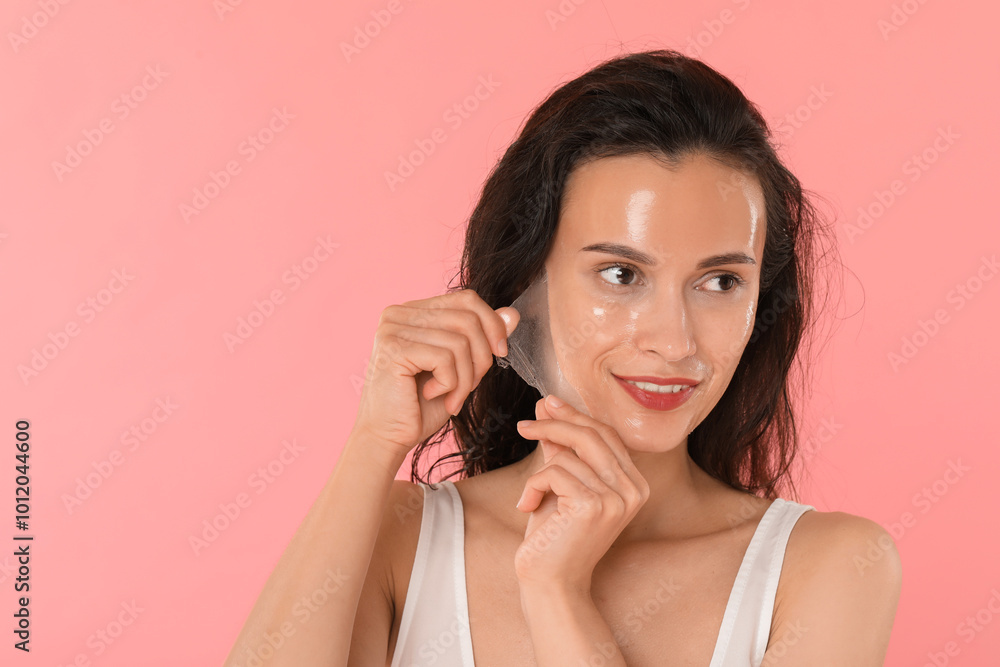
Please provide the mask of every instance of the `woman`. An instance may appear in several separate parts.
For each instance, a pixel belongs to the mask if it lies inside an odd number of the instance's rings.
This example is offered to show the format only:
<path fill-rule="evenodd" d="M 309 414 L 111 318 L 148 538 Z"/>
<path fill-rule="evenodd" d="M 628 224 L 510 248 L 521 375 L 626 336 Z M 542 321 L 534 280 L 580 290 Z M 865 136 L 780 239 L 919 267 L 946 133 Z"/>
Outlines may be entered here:
<path fill-rule="evenodd" d="M 900 559 L 886 531 L 866 518 L 824 511 L 779 497 L 797 446 L 789 374 L 810 317 L 817 219 L 798 182 L 775 155 L 764 119 L 733 83 L 701 62 L 668 50 L 614 58 L 559 88 L 535 110 L 488 180 L 468 226 L 459 287 L 439 296 L 388 307 L 382 313 L 356 423 L 329 480 L 270 577 L 228 660 L 227 665 L 412 665 L 638 665 L 880 665 L 884 659 L 900 590 Z M 536 393 L 512 369 L 495 366 L 521 316 L 506 305 L 544 278 L 555 343 L 587 410 Z M 453 429 L 466 478 L 430 486 L 417 473 L 423 456 Z M 409 451 L 414 448 L 412 482 L 392 479 Z M 587 332 L 568 344 L 568 332 Z"/>

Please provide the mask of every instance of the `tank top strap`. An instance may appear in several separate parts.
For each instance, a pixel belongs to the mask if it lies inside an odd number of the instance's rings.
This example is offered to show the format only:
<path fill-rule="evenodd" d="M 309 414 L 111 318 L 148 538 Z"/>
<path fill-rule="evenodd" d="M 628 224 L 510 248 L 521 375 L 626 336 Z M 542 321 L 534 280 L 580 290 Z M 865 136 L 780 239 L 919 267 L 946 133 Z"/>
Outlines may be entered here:
<path fill-rule="evenodd" d="M 433 662 L 437 667 L 472 667 L 474 663 L 469 628 L 464 556 L 464 514 L 460 497 L 452 482 L 447 480 L 432 486 L 420 483 L 424 496 L 419 536 L 396 644 L 391 663 L 391 667 L 408 667 L 413 664 Z"/>
<path fill-rule="evenodd" d="M 765 512 L 746 552 L 727 606 L 716 648 L 710 667 L 760 667 L 769 638 L 776 593 L 788 539 L 795 524 L 801 515 L 815 507 L 780 498 L 776 498 Z"/>

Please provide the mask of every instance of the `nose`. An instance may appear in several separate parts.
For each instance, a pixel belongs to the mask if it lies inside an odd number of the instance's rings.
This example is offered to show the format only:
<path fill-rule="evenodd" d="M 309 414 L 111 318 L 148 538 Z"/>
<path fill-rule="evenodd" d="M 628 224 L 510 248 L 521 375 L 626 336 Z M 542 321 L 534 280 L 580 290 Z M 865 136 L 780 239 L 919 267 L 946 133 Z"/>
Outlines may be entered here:
<path fill-rule="evenodd" d="M 656 353 L 668 361 L 678 361 L 694 354 L 696 350 L 691 308 L 682 295 L 673 291 L 655 298 L 649 298 L 645 304 L 631 308 L 629 313 L 630 325 L 633 335 L 633 342 L 639 351 Z"/>

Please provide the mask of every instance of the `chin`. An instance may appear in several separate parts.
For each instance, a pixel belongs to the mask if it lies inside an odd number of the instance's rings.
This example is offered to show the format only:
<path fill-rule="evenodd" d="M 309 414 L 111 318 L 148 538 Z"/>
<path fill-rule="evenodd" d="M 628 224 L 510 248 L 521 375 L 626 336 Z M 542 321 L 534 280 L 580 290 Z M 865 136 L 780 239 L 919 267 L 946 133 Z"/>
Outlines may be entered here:
<path fill-rule="evenodd" d="M 656 453 L 663 453 L 685 446 L 686 438 L 678 438 L 672 436 L 664 437 L 662 430 L 653 437 L 648 436 L 643 432 L 650 429 L 650 424 L 638 431 L 628 432 L 627 427 L 615 428 L 623 443 L 630 452 Z"/>

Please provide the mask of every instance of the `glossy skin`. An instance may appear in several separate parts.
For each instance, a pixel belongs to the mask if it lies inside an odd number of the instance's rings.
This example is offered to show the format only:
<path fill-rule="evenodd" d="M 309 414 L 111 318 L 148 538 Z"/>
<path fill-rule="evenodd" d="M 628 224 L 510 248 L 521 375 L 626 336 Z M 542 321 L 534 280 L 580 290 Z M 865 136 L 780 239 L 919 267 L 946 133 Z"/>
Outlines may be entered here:
<path fill-rule="evenodd" d="M 587 318 L 597 318 L 597 332 L 571 350 L 563 347 L 560 363 L 594 416 L 539 401 L 535 421 L 520 430 L 525 437 L 543 443 L 520 462 L 456 483 L 465 509 L 467 587 L 476 664 L 573 664 L 595 658 L 595 646 L 616 643 L 602 665 L 708 664 L 732 585 L 746 546 L 770 501 L 740 493 L 711 478 L 689 458 L 686 438 L 723 395 L 753 327 L 764 238 L 763 198 L 757 181 L 699 154 L 672 171 L 648 156 L 606 158 L 581 166 L 570 175 L 556 239 L 546 267 L 558 310 L 552 313 L 555 341 Z M 777 594 L 766 665 L 882 665 L 901 587 L 900 558 L 887 532 L 870 520 L 842 513 L 807 511 L 790 535 Z M 415 485 L 396 480 L 392 488 L 358 614 L 350 664 L 390 664 L 383 650 L 394 647 L 419 531 L 422 495 Z M 682 376 L 700 381 L 694 395 L 676 410 L 661 412 L 641 408 L 617 384 L 612 375 Z M 615 243 L 646 253 L 653 263 L 581 249 L 596 243 Z M 755 262 L 698 268 L 702 259 L 726 253 L 744 253 Z M 639 633 L 631 608 L 656 597 L 658 613 L 641 618 Z M 872 542 L 884 546 L 881 557 L 859 567 Z M 553 536 L 543 549 L 530 547 L 541 534 Z M 630 264 L 628 270 L 610 268 L 616 261 Z M 664 596 L 661 582 L 676 582 Z"/>
<path fill-rule="evenodd" d="M 693 478 L 699 472 L 687 453 L 687 435 L 712 411 L 728 385 L 752 330 L 759 288 L 760 261 L 764 243 L 764 198 L 756 181 L 699 154 L 673 172 L 649 156 L 625 156 L 596 160 L 575 169 L 569 178 L 554 245 L 546 261 L 554 339 L 567 338 L 563 332 L 584 330 L 585 321 L 595 322 L 595 332 L 558 360 L 567 377 L 579 390 L 596 421 L 610 425 L 626 447 L 652 498 L 623 528 L 624 536 L 670 532 L 667 523 L 677 508 L 697 504 Z M 662 412 L 639 407 L 612 376 L 684 377 L 699 381 L 692 396 L 675 410 Z M 602 243 L 617 244 L 645 253 L 654 264 L 641 263 L 618 254 L 581 249 Z M 733 263 L 697 268 L 703 259 L 727 253 L 744 253 L 756 264 Z M 536 449 L 526 469 L 538 470 L 540 450 Z"/>
<path fill-rule="evenodd" d="M 658 453 L 683 445 L 686 437 L 711 411 L 728 385 L 752 331 L 759 289 L 760 264 L 765 240 L 764 198 L 758 182 L 703 156 L 688 158 L 676 172 L 645 155 L 604 158 L 577 167 L 568 179 L 557 232 L 546 262 L 552 331 L 560 366 L 573 386 L 578 387 L 593 417 L 614 427 L 632 451 Z M 681 409 L 667 412 L 639 409 L 613 376 L 684 377 L 699 382 L 694 394 Z M 704 259 L 728 253 L 743 256 L 748 263 L 736 262 L 736 257 L 701 268 Z M 599 244 L 621 246 L 621 253 L 610 247 L 592 249 Z M 645 258 L 628 258 L 628 252 L 645 254 Z M 573 337 L 573 332 L 593 332 Z"/>

